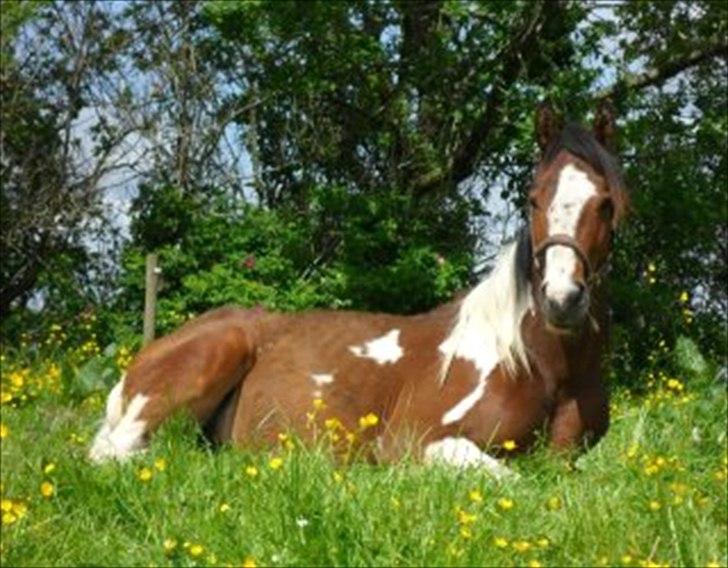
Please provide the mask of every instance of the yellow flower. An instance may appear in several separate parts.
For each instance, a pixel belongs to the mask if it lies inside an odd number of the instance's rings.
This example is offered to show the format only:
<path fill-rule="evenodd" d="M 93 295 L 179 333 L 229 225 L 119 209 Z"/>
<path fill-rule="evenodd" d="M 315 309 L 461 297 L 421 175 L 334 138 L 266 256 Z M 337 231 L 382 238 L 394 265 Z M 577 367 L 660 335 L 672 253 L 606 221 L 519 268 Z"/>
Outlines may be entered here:
<path fill-rule="evenodd" d="M 283 464 L 283 459 L 279 457 L 274 457 L 269 460 L 269 467 L 273 470 L 277 470 L 281 468 Z"/>
<path fill-rule="evenodd" d="M 513 508 L 514 506 L 514 501 L 508 498 L 502 498 L 498 500 L 498 505 L 502 510 L 507 511 Z"/>
<path fill-rule="evenodd" d="M 463 525 L 473 524 L 477 519 L 477 515 L 469 513 L 459 508 L 457 511 L 458 518 L 458 522 Z"/>
<path fill-rule="evenodd" d="M 648 272 L 653 273 L 656 271 L 656 267 L 654 263 L 650 262 L 647 268 Z"/>
<path fill-rule="evenodd" d="M 177 546 L 177 541 L 173 539 L 169 538 L 165 539 L 163 543 L 163 547 L 165 552 L 165 554 L 170 554 Z"/>
<path fill-rule="evenodd" d="M 678 379 L 672 378 L 668 380 L 666 385 L 668 389 L 674 390 L 677 391 L 682 391 L 684 388 L 684 386 Z"/>
<path fill-rule="evenodd" d="M 540 537 L 537 541 L 538 546 L 542 548 L 547 548 L 550 544 L 550 540 L 546 537 Z"/>
<path fill-rule="evenodd" d="M 225 513 L 228 512 L 231 508 L 229 504 L 227 503 L 223 503 L 219 506 L 219 510 L 221 513 Z"/>
<path fill-rule="evenodd" d="M 137 476 L 142 482 L 146 482 L 150 480 L 152 478 L 153 474 L 152 470 L 146 467 L 143 467 L 138 471 Z"/>
<path fill-rule="evenodd" d="M 393 509 L 399 509 L 401 505 L 400 501 L 397 498 L 393 497 L 390 500 Z"/>
<path fill-rule="evenodd" d="M 324 425 L 326 429 L 330 430 L 334 430 L 338 428 L 342 427 L 342 425 L 339 419 L 334 417 L 333 418 L 329 418 L 324 421 Z"/>
<path fill-rule="evenodd" d="M 204 552 L 204 548 L 202 545 L 198 544 L 194 544 L 189 547 L 189 552 L 190 556 L 196 557 L 200 556 Z"/>
<path fill-rule="evenodd" d="M 521 553 L 526 552 L 530 549 L 532 545 L 528 541 L 522 540 L 518 541 L 512 542 L 512 546 L 517 552 Z"/>
<path fill-rule="evenodd" d="M 471 530 L 467 527 L 461 527 L 460 532 L 460 534 L 463 538 L 468 539 L 472 538 L 472 534 Z"/>
<path fill-rule="evenodd" d="M 325 408 L 325 404 L 322 398 L 315 398 L 312 403 L 315 410 L 320 410 L 324 408 Z"/>
<path fill-rule="evenodd" d="M 8 525 L 12 524 L 17 521 L 17 517 L 11 512 L 5 512 L 3 513 L 2 514 L 2 524 L 4 525 Z"/>
<path fill-rule="evenodd" d="M 377 415 L 373 413 L 368 413 L 368 414 L 359 418 L 359 424 L 360 428 L 364 429 L 378 425 L 379 419 Z"/>
<path fill-rule="evenodd" d="M 246 557 L 242 564 L 242 568 L 256 568 L 257 566 L 256 562 L 255 562 L 254 558 L 250 557 Z"/>
<path fill-rule="evenodd" d="M 245 472 L 248 477 L 255 478 L 258 474 L 258 469 L 254 466 L 250 465 L 245 468 Z"/>
<path fill-rule="evenodd" d="M 165 470 L 166 468 L 166 460 L 163 458 L 159 458 L 155 460 L 154 465 L 156 469 L 161 472 Z"/>
<path fill-rule="evenodd" d="M 340 472 L 336 471 L 334 471 L 333 474 L 333 480 L 337 483 L 339 483 L 343 481 L 343 476 Z"/>
<path fill-rule="evenodd" d="M 706 568 L 720 568 L 721 564 L 717 561 L 711 561 L 706 564 Z"/>
<path fill-rule="evenodd" d="M 8 512 L 12 511 L 13 505 L 12 501 L 8 499 L 2 499 L 2 501 L 0 501 L 0 510 L 2 510 L 2 512 Z"/>
<path fill-rule="evenodd" d="M 3 439 L 9 436 L 9 428 L 4 424 L 0 423 L 0 439 Z"/>
<path fill-rule="evenodd" d="M 56 468 L 56 464 L 52 462 L 48 462 L 43 468 L 43 470 L 44 474 L 48 475 L 52 473 Z"/>
<path fill-rule="evenodd" d="M 494 545 L 499 548 L 506 548 L 509 544 L 508 540 L 502 537 L 498 537 L 494 538 Z"/>
<path fill-rule="evenodd" d="M 660 502 L 655 500 L 651 500 L 649 503 L 649 509 L 652 511 L 656 511 L 660 510 L 662 506 Z"/>
<path fill-rule="evenodd" d="M 528 567 L 531 568 L 541 568 L 542 564 L 537 560 L 535 559 L 531 559 L 528 564 Z"/>
<path fill-rule="evenodd" d="M 50 498 L 54 495 L 55 489 L 53 484 L 47 481 L 46 481 L 41 484 L 40 489 L 41 494 L 46 498 Z"/>
<path fill-rule="evenodd" d="M 472 502 L 476 503 L 480 503 L 484 500 L 480 491 L 476 489 L 469 491 L 469 498 Z"/>
<path fill-rule="evenodd" d="M 683 291 L 680 295 L 679 297 L 679 301 L 682 303 L 687 303 L 689 300 L 689 295 L 687 291 Z"/>
<path fill-rule="evenodd" d="M 512 451 L 516 449 L 517 447 L 517 443 L 513 440 L 507 440 L 503 442 L 502 447 L 507 451 Z"/>
<path fill-rule="evenodd" d="M 631 555 L 627 554 L 626 554 L 621 557 L 621 563 L 624 565 L 629 565 L 632 563 L 633 559 Z"/>
<path fill-rule="evenodd" d="M 561 509 L 562 505 L 561 499 L 557 496 L 553 496 L 548 499 L 547 504 L 547 508 L 552 511 L 555 511 Z"/>

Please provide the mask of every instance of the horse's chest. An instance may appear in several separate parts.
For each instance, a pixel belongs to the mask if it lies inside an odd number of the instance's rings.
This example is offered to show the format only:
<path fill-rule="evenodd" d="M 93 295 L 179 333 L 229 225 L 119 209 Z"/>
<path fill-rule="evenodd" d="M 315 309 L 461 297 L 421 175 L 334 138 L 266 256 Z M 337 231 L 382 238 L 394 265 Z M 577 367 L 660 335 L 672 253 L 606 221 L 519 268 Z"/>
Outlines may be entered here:
<path fill-rule="evenodd" d="M 500 445 L 509 440 L 515 441 L 521 448 L 530 444 L 551 414 L 555 399 L 541 381 L 533 379 L 525 380 L 513 380 L 499 370 L 488 379 L 482 398 L 467 416 L 463 418 L 462 429 L 474 441 L 481 445 Z"/>

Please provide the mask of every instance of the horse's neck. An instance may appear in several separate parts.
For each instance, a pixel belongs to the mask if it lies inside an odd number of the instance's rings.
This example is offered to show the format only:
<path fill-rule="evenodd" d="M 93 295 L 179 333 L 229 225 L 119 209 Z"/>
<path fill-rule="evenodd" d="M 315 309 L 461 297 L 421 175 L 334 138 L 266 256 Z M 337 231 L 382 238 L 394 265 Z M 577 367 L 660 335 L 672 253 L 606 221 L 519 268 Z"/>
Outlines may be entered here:
<path fill-rule="evenodd" d="M 591 311 L 591 316 L 578 331 L 570 334 L 560 334 L 548 328 L 543 316 L 538 308 L 527 312 L 522 325 L 522 333 L 532 370 L 553 386 L 557 387 L 564 386 L 570 383 L 590 380 L 600 373 L 603 352 L 606 348 L 608 319 L 606 307 L 600 294 L 595 294 L 595 304 Z"/>

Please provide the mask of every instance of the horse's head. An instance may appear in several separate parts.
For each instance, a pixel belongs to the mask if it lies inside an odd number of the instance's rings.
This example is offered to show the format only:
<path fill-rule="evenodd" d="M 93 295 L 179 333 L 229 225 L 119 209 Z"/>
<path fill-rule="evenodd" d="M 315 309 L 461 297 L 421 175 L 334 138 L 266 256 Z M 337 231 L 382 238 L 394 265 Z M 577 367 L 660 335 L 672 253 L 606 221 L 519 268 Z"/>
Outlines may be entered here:
<path fill-rule="evenodd" d="M 598 110 L 591 132 L 576 124 L 560 125 L 549 104 L 542 104 L 537 111 L 536 130 L 541 156 L 530 192 L 530 227 L 533 256 L 533 272 L 534 294 L 548 324 L 553 330 L 572 331 L 583 324 L 589 312 L 592 288 L 609 257 L 613 231 L 627 208 L 627 197 L 619 166 L 613 154 L 615 123 L 611 107 L 603 103 Z"/>

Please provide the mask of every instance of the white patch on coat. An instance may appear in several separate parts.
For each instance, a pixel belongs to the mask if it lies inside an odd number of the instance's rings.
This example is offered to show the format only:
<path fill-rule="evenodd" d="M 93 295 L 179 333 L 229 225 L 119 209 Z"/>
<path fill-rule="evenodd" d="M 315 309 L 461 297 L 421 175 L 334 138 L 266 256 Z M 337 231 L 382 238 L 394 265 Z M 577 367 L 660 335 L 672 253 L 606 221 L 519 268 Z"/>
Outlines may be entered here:
<path fill-rule="evenodd" d="M 317 386 L 321 387 L 321 386 L 333 383 L 334 379 L 333 374 L 319 373 L 312 373 L 309 377 L 313 380 Z"/>
<path fill-rule="evenodd" d="M 89 453 L 91 461 L 100 462 L 109 459 L 125 459 L 143 447 L 146 422 L 138 418 L 149 400 L 145 395 L 137 394 L 132 400 L 121 418 L 113 426 L 109 420 L 108 403 L 107 407 L 107 420 L 96 437 Z M 114 401 L 121 396 L 121 389 L 117 390 L 118 384 L 110 394 L 110 403 L 112 393 L 114 396 Z M 117 406 L 113 405 L 114 411 Z"/>
<path fill-rule="evenodd" d="M 563 234 L 575 238 L 578 222 L 585 204 L 591 198 L 597 195 L 596 187 L 590 180 L 587 173 L 572 164 L 568 164 L 561 170 L 555 194 L 547 212 L 548 228 L 549 235 Z M 545 259 L 544 285 L 548 297 L 561 303 L 577 288 L 572 277 L 579 258 L 571 248 L 560 245 L 553 245 L 546 250 Z"/>
<path fill-rule="evenodd" d="M 475 406 L 485 393 L 489 375 L 500 361 L 509 372 L 514 372 L 518 363 L 528 369 L 527 358 L 520 331 L 521 321 L 530 305 L 530 286 L 519 294 L 516 270 L 516 242 L 505 247 L 488 277 L 469 293 L 463 300 L 458 313 L 456 322 L 450 333 L 438 347 L 444 357 L 439 380 L 444 383 L 453 360 L 459 358 L 472 362 L 478 371 L 477 383 L 473 390 L 457 404 L 443 415 L 442 424 L 446 425 L 460 420 Z"/>
<path fill-rule="evenodd" d="M 429 463 L 440 462 L 462 468 L 471 467 L 481 467 L 496 478 L 501 479 L 514 473 L 496 459 L 481 451 L 476 444 L 467 438 L 459 437 L 447 437 L 429 444 L 425 449 L 425 461 Z"/>
<path fill-rule="evenodd" d="M 445 425 L 451 424 L 460 420 L 472 409 L 483 396 L 485 392 L 486 382 L 487 377 L 481 376 L 477 385 L 473 390 L 453 407 L 444 414 L 442 418 L 442 424 Z"/>
<path fill-rule="evenodd" d="M 369 341 L 362 345 L 350 346 L 349 349 L 356 357 L 369 358 L 375 360 L 378 364 L 383 365 L 389 363 L 394 363 L 400 359 L 403 355 L 403 350 L 398 342 L 400 333 L 400 329 L 393 329 L 382 336 Z"/>

